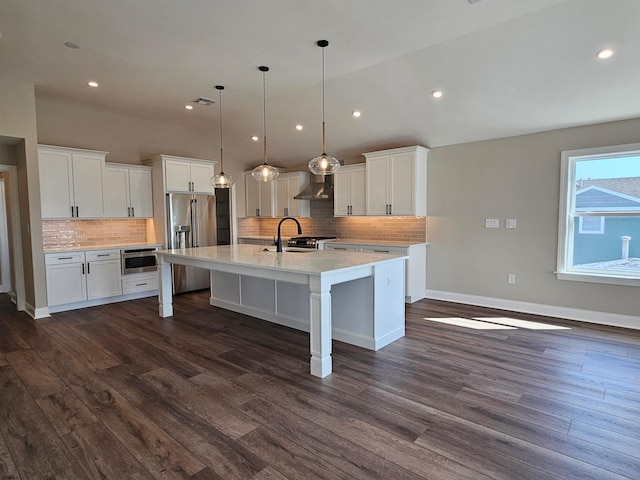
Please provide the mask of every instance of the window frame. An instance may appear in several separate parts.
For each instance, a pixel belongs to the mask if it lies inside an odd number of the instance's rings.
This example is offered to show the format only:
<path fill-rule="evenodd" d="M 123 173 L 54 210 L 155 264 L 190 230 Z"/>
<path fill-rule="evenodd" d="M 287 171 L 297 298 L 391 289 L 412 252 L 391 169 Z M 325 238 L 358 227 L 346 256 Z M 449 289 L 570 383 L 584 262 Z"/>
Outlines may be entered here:
<path fill-rule="evenodd" d="M 611 210 L 601 209 L 603 210 L 576 212 L 575 206 L 576 190 L 576 165 L 579 160 L 617 158 L 625 156 L 640 156 L 640 143 L 631 144 L 563 151 L 561 153 L 561 180 L 560 184 L 557 263 L 556 277 L 561 280 L 567 280 L 596 283 L 636 286 L 640 286 L 640 274 L 625 274 L 621 272 L 604 271 L 596 273 L 592 270 L 582 270 L 573 268 L 571 259 L 573 258 L 573 243 L 572 239 L 575 233 L 575 217 L 593 216 L 610 217 L 629 216 L 640 217 L 640 211 L 626 211 L 616 210 L 614 215 Z"/>
<path fill-rule="evenodd" d="M 586 216 L 579 216 L 579 227 L 578 234 L 593 235 L 604 234 L 605 216 L 594 217 Z M 589 230 L 583 228 L 583 220 L 586 218 L 598 218 L 600 225 L 598 230 Z"/>

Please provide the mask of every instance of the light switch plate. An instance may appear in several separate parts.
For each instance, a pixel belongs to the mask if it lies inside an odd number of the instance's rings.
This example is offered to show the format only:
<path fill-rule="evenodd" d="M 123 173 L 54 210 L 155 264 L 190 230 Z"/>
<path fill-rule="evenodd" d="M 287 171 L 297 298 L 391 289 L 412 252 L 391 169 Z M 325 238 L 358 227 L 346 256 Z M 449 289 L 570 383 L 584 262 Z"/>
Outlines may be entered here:
<path fill-rule="evenodd" d="M 517 226 L 517 220 L 515 219 L 506 219 L 505 226 L 508 229 L 515 229 Z"/>
<path fill-rule="evenodd" d="M 499 219 L 486 219 L 485 222 L 485 227 L 488 228 L 499 228 Z"/>

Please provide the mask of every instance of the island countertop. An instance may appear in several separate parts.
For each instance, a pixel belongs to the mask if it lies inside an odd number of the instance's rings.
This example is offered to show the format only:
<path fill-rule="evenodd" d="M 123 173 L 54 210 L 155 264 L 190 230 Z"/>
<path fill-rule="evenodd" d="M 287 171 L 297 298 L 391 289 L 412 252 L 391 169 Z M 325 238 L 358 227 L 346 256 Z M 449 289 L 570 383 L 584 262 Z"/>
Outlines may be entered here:
<path fill-rule="evenodd" d="M 293 249 L 296 251 L 275 252 L 273 247 L 240 244 L 233 245 L 202 247 L 181 249 L 161 250 L 157 252 L 159 255 L 168 254 L 168 256 L 215 264 L 239 265 L 261 269 L 269 269 L 285 272 L 309 274 L 313 275 L 365 266 L 407 257 L 402 256 L 376 253 L 361 253 L 308 249 Z"/>

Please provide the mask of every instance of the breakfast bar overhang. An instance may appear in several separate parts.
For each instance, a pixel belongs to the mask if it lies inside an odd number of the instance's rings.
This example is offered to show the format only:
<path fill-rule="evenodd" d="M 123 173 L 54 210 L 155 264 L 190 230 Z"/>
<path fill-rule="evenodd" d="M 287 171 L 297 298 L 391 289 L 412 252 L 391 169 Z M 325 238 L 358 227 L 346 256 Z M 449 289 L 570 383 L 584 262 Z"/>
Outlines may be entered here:
<path fill-rule="evenodd" d="M 404 280 L 405 256 L 316 250 L 307 252 L 277 252 L 251 245 L 229 245 L 225 246 L 163 250 L 158 252 L 159 278 L 159 313 L 162 318 L 173 316 L 171 264 L 188 265 L 212 271 L 211 300 L 212 304 L 310 332 L 310 374 L 323 378 L 332 372 L 332 338 L 376 350 L 404 336 L 405 319 L 404 302 Z M 247 306 L 247 300 L 253 292 L 249 289 L 255 279 L 273 282 L 275 291 L 281 284 L 279 303 L 307 301 L 299 295 L 286 296 L 281 292 L 292 292 L 285 286 L 297 286 L 308 293 L 308 328 L 303 319 L 292 321 L 289 315 L 280 315 L 278 309 L 268 314 Z M 217 300 L 214 273 L 238 280 L 238 292 L 234 291 L 233 300 Z M 343 326 L 339 331 L 332 328 L 333 321 Z M 225 289 L 233 288 L 233 282 L 226 282 Z"/>

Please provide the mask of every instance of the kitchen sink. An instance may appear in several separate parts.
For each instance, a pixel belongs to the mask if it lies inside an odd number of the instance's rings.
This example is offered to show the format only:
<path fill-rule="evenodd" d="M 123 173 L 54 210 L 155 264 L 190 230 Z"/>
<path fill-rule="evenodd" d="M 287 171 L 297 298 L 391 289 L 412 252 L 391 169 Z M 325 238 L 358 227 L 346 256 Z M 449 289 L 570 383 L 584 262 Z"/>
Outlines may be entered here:
<path fill-rule="evenodd" d="M 310 249 L 292 248 L 284 247 L 283 249 L 283 253 L 287 252 L 288 253 L 309 253 L 314 251 L 316 249 Z M 274 247 L 270 247 L 272 248 L 265 248 L 261 251 L 266 252 L 276 252 L 276 248 Z"/>

